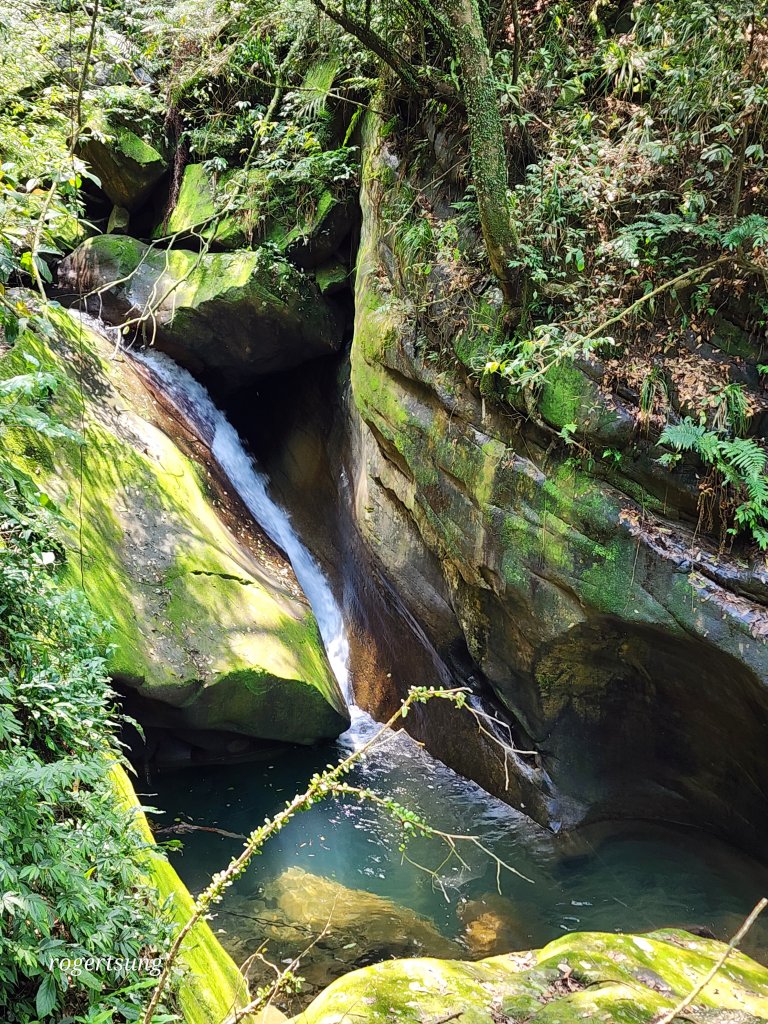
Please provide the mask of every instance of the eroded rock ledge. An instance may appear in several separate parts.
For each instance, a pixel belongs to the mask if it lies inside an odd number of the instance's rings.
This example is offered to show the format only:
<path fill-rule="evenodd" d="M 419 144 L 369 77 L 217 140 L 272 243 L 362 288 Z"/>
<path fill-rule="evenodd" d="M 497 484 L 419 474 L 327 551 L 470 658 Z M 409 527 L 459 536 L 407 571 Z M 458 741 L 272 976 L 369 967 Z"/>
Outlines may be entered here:
<path fill-rule="evenodd" d="M 665 512 L 651 485 L 615 474 L 610 480 L 568 457 L 553 428 L 483 400 L 458 358 L 427 362 L 420 353 L 414 310 L 390 279 L 391 254 L 375 210 L 377 142 L 369 142 L 369 177 L 363 198 L 364 228 L 357 282 L 357 322 L 352 354 L 353 427 L 356 519 L 370 550 L 423 622 L 443 624 L 433 638 L 446 649 L 456 629 L 523 742 L 539 751 L 539 773 L 512 784 L 507 799 L 518 804 L 528 795 L 526 810 L 543 823 L 558 826 L 612 816 L 664 818 L 695 823 L 757 850 L 766 837 L 768 769 L 764 754 L 768 725 L 768 622 L 764 571 L 714 551 Z M 628 426 L 620 408 L 599 402 L 590 379 L 574 366 L 550 392 L 550 403 L 565 393 L 571 418 L 604 438 Z M 668 511 L 679 495 L 669 487 Z M 446 601 L 457 625 L 439 604 Z"/>

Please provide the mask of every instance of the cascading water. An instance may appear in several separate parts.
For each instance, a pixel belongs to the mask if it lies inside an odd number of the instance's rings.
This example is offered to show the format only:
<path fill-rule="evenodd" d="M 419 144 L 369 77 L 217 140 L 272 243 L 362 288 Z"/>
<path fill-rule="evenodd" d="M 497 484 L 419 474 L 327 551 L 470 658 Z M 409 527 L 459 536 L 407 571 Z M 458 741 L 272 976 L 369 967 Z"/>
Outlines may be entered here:
<path fill-rule="evenodd" d="M 313 610 L 331 667 L 347 704 L 352 708 L 354 701 L 348 663 L 349 649 L 342 615 L 328 583 L 316 562 L 298 537 L 287 514 L 268 494 L 268 482 L 244 447 L 239 435 L 221 411 L 216 407 L 204 386 L 167 356 L 154 350 L 130 352 L 132 358 L 144 366 L 163 392 L 191 423 L 254 518 L 273 542 L 284 551 Z"/>

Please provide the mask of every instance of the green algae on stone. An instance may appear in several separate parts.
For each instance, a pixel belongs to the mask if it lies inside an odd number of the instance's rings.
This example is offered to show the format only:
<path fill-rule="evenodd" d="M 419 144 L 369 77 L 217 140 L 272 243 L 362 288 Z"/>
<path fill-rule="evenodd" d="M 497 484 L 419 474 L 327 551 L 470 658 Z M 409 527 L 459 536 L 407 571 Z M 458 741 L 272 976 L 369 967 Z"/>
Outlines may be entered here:
<path fill-rule="evenodd" d="M 56 502 L 65 520 L 68 556 L 63 570 L 70 582 L 83 587 L 95 612 L 114 625 L 110 670 L 117 679 L 174 708 L 178 726 L 225 729 L 258 738 L 306 743 L 338 735 L 348 724 L 348 712 L 328 665 L 312 613 L 243 550 L 216 514 L 200 481 L 200 470 L 152 420 L 153 406 L 124 356 L 110 358 L 111 344 L 64 312 L 51 310 L 58 337 L 48 345 L 25 334 L 0 364 L 4 377 L 25 369 L 25 352 L 61 380 L 53 401 L 53 412 L 83 434 L 84 443 L 38 440 L 28 468 L 44 468 L 37 480 Z M 19 431 L 15 446 L 23 466 L 27 457 Z"/>
<path fill-rule="evenodd" d="M 361 1024 L 418 1024 L 459 1012 L 463 1024 L 497 1024 L 502 1017 L 515 1021 L 536 1021 L 545 1024 L 575 1024 L 585 1019 L 597 1019 L 609 1024 L 651 1024 L 662 1013 L 675 1007 L 707 974 L 726 947 L 720 942 L 697 938 L 681 931 L 668 930 L 641 936 L 600 933 L 575 933 L 566 935 L 538 951 L 508 954 L 473 963 L 427 959 L 391 961 L 356 971 L 334 982 L 295 1020 L 296 1024 L 336 1024 L 352 1018 Z M 768 970 L 737 951 L 696 999 L 695 1005 L 706 1010 L 739 1011 L 759 1020 L 768 1019 Z"/>

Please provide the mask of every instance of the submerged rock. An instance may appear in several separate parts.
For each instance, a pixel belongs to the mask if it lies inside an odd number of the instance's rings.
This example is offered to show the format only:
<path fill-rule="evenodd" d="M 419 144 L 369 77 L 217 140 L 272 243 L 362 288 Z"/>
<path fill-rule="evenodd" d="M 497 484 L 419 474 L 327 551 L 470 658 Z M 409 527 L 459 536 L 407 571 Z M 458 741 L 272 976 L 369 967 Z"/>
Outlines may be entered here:
<path fill-rule="evenodd" d="M 116 325 L 141 321 L 141 334 L 193 372 L 205 374 L 207 381 L 220 389 L 235 389 L 275 371 L 289 369 L 311 359 L 334 352 L 341 346 L 341 330 L 313 282 L 283 259 L 266 250 L 200 254 L 181 249 L 159 250 L 126 236 L 106 235 L 89 240 L 60 264 L 59 285 L 77 295 L 98 291 L 87 299 L 88 310 Z"/>
<path fill-rule="evenodd" d="M 311 996 L 346 972 L 395 956 L 432 956 L 457 959 L 466 953 L 460 945 L 441 935 L 431 920 L 388 899 L 366 891 L 349 888 L 333 880 L 291 867 L 271 882 L 266 882 L 260 895 L 252 899 L 234 900 L 230 897 L 217 919 L 233 933 L 221 939 L 236 959 L 245 960 L 256 946 L 266 942 L 266 955 L 273 963 L 301 957 L 299 973 L 306 981 L 300 997 L 280 1005 L 296 1010 L 306 1004 Z M 259 984 L 271 980 L 265 971 L 263 978 L 255 976 Z"/>
<path fill-rule="evenodd" d="M 595 933 L 570 934 L 535 952 L 507 954 L 474 963 L 423 959 L 392 961 L 371 966 L 335 981 L 296 1020 L 296 1024 L 336 1024 L 349 1019 L 370 1024 L 405 1024 L 458 1019 L 464 1024 L 498 1024 L 509 1021 L 535 1021 L 544 1024 L 574 1024 L 586 1019 L 615 1024 L 649 1024 L 674 1007 L 704 979 L 726 947 L 721 943 L 694 937 L 684 932 L 667 930 L 642 936 Z M 753 1021 L 768 1019 L 768 970 L 737 951 L 695 1000 L 694 1007 L 685 1012 L 692 1020 Z"/>
<path fill-rule="evenodd" d="M 491 893 L 480 898 L 463 901 L 457 909 L 457 913 L 464 926 L 462 940 L 471 952 L 478 957 L 488 957 L 520 946 L 524 941 L 525 930 L 520 921 L 520 912 L 514 901 L 497 893 Z"/>
<path fill-rule="evenodd" d="M 269 740 L 308 743 L 340 734 L 349 724 L 348 712 L 325 656 L 314 617 L 289 584 L 290 576 L 281 560 L 258 562 L 217 515 L 204 468 L 187 457 L 159 425 L 161 415 L 124 354 L 115 354 L 109 342 L 65 312 L 52 310 L 56 330 L 47 346 L 24 334 L 0 363 L 3 377 L 28 370 L 27 356 L 61 380 L 53 402 L 55 413 L 84 437 L 83 445 L 70 441 L 45 442 L 36 435 L 34 452 L 20 430 L 15 436 L 20 462 L 43 467 L 41 483 L 58 505 L 65 519 L 67 558 L 62 571 L 83 588 L 94 611 L 112 624 L 109 670 L 115 679 L 153 700 L 159 723 L 171 728 L 213 730 Z"/>

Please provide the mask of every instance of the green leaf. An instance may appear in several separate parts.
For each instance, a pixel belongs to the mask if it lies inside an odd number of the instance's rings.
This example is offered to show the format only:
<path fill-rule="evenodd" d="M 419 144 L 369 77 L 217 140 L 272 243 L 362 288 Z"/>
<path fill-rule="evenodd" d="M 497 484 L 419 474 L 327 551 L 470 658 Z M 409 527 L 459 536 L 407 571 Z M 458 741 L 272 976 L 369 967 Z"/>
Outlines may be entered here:
<path fill-rule="evenodd" d="M 54 976 L 49 973 L 43 980 L 37 992 L 35 1003 L 37 1016 L 42 1018 L 48 1016 L 57 1004 L 57 995 Z"/>

